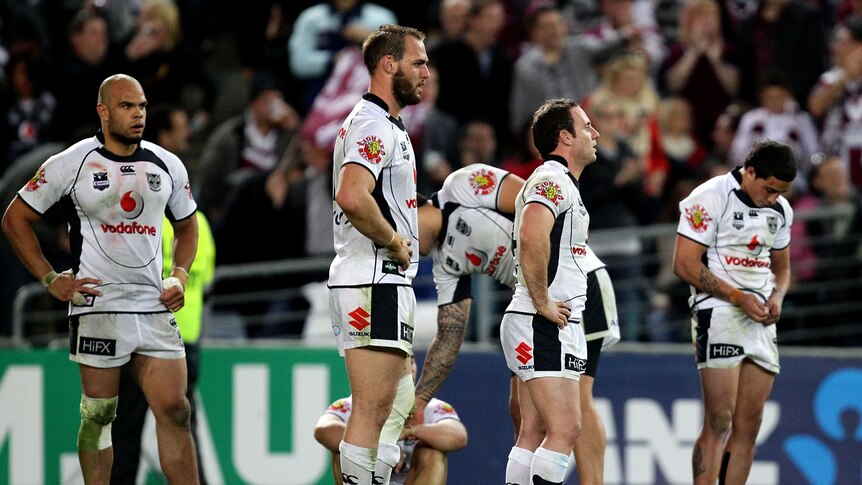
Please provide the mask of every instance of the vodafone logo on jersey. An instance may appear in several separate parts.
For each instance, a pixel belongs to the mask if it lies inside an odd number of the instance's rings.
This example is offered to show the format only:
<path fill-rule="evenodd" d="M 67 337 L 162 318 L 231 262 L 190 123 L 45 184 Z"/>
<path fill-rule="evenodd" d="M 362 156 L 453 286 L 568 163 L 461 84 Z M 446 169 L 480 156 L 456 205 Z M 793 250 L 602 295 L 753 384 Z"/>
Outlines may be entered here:
<path fill-rule="evenodd" d="M 115 225 L 107 224 L 101 224 L 101 227 L 104 233 L 119 234 L 127 234 L 131 235 L 135 234 L 139 234 L 157 237 L 157 231 L 155 227 L 150 225 L 140 224 L 136 222 L 128 223 L 121 222 Z"/>
<path fill-rule="evenodd" d="M 733 256 L 723 256 L 726 265 L 743 267 L 766 268 L 771 268 L 771 261 L 768 259 L 755 258 L 746 256 L 742 258 Z"/>
<path fill-rule="evenodd" d="M 506 246 L 499 245 L 495 254 L 488 267 L 487 274 L 492 275 L 494 274 L 500 262 L 501 258 L 506 252 L 508 250 Z"/>
<path fill-rule="evenodd" d="M 135 191 L 127 191 L 122 196 L 119 203 L 120 213 L 125 219 L 135 219 L 141 214 L 144 208 L 144 200 L 140 194 Z"/>

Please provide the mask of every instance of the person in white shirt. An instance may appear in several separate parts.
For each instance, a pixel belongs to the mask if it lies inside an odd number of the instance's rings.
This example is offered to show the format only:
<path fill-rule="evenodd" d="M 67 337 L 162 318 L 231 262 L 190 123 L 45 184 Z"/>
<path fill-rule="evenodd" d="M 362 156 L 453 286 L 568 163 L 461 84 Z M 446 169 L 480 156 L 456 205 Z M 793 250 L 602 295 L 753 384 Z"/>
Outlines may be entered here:
<path fill-rule="evenodd" d="M 467 445 L 468 437 L 467 431 L 455 410 L 449 403 L 433 398 L 417 417 L 414 423 L 405 426 L 397 443 L 401 451 L 401 459 L 392 474 L 390 483 L 394 485 L 412 484 L 421 485 L 445 485 L 447 481 L 447 454 L 462 449 Z M 353 400 L 351 396 L 334 401 L 318 420 L 314 432 L 315 439 L 332 453 L 331 464 L 335 485 L 343 484 L 339 453 L 339 445 L 352 412 Z M 411 359 L 414 379 L 416 371 L 415 359 Z"/>
<path fill-rule="evenodd" d="M 704 424 L 694 446 L 692 462 L 694 484 L 745 483 L 752 464 L 764 406 L 779 370 L 776 325 L 781 315 L 783 299 L 790 285 L 790 228 L 794 218 L 791 206 L 782 195 L 789 190 L 796 175 L 796 165 L 791 147 L 772 141 L 763 141 L 753 147 L 743 167 L 713 178 L 697 187 L 679 203 L 680 214 L 673 264 L 675 274 L 691 286 L 692 335 L 704 398 Z"/>
<path fill-rule="evenodd" d="M 516 199 L 514 230 L 515 272 L 517 280 L 513 297 L 501 323 L 501 341 L 508 367 L 526 385 L 518 387 L 522 422 L 519 437 L 509 457 L 505 481 L 515 484 L 540 483 L 562 484 L 568 467 L 569 455 L 581 431 L 579 377 L 586 370 L 587 346 L 580 319 L 587 297 L 587 276 L 581 265 L 587 254 L 588 213 L 580 198 L 577 179 L 585 167 L 596 160 L 596 140 L 599 136 L 583 109 L 572 99 L 549 100 L 537 110 L 533 118 L 532 131 L 536 148 L 545 160 L 528 179 Z M 545 430 L 540 434 L 526 432 L 532 428 Z M 538 435 L 543 438 L 538 442 L 531 438 Z"/>
<path fill-rule="evenodd" d="M 333 158 L 333 224 L 335 255 L 329 271 L 330 318 L 340 351 L 344 357 L 354 402 L 353 418 L 348 424 L 340 448 L 342 470 L 349 481 L 358 485 L 385 484 L 399 457 L 397 441 L 404 423 L 414 406 L 414 388 L 408 358 L 411 354 L 416 300 L 411 284 L 418 267 L 418 254 L 412 250 L 419 241 L 416 199 L 416 162 L 413 147 L 400 114 L 403 107 L 420 103 L 423 86 L 429 75 L 422 31 L 406 27 L 383 25 L 367 37 L 363 46 L 363 56 L 371 78 L 369 90 L 356 105 L 343 124 L 336 139 Z"/>
<path fill-rule="evenodd" d="M 190 428 L 190 406 L 186 397 L 187 373 L 183 341 L 172 313 L 184 307 L 184 289 L 196 251 L 198 234 L 196 208 L 185 167 L 178 157 L 157 145 L 142 140 L 146 121 L 147 99 L 138 80 L 118 73 L 101 82 L 96 110 L 101 120 L 101 132 L 48 159 L 7 208 L 1 225 L 24 266 L 43 283 L 49 293 L 57 299 L 70 302 L 70 359 L 79 365 L 82 389 L 78 455 L 86 483 L 108 483 L 113 457 L 110 426 L 116 415 L 121 367 L 128 362 L 155 416 L 163 472 L 172 483 L 198 484 L 198 471 Z M 72 268 L 57 275 L 42 252 L 32 226 L 55 203 L 67 207 Z M 162 221 L 166 215 L 174 228 L 173 265 L 168 278 L 162 279 Z"/>

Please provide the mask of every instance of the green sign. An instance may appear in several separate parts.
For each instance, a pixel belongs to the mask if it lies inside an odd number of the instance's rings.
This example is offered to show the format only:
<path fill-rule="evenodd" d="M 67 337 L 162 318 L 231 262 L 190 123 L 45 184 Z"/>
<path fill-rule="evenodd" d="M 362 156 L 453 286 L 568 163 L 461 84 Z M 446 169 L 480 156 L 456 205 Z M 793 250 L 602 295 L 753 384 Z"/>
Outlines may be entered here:
<path fill-rule="evenodd" d="M 350 393 L 342 360 L 335 349 L 280 348 L 204 348 L 201 353 L 201 375 L 198 386 L 199 406 L 199 445 L 208 482 L 214 484 L 248 484 L 319 485 L 332 483 L 328 452 L 313 439 L 312 432 L 318 417 L 332 401 Z M 77 365 L 69 361 L 65 350 L 1 350 L 0 355 L 0 485 L 74 484 L 82 482 L 75 447 L 79 418 L 80 386 Z M 139 477 L 145 483 L 158 483 L 158 467 L 152 459 L 144 459 Z M 144 455 L 155 455 L 153 425 L 145 425 Z"/>

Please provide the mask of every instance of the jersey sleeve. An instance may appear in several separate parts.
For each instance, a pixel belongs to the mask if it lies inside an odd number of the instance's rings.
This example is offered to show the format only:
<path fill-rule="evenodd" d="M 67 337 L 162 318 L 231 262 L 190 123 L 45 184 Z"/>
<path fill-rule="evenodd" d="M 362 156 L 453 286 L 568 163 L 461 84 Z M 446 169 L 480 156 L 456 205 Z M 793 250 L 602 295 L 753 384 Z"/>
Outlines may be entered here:
<path fill-rule="evenodd" d="M 343 147 L 345 154 L 342 166 L 351 163 L 357 163 L 368 169 L 377 180 L 384 167 L 388 166 L 393 158 L 391 154 L 395 149 L 395 138 L 390 127 L 384 124 L 384 120 L 365 118 L 356 120 L 347 132 Z"/>
<path fill-rule="evenodd" d="M 69 167 L 69 164 L 64 164 L 61 158 L 54 156 L 41 165 L 31 179 L 18 191 L 18 195 L 24 202 L 38 213 L 43 214 L 63 197 L 69 194 L 74 183 L 75 175 Z"/>
<path fill-rule="evenodd" d="M 453 407 L 449 403 L 435 398 L 426 406 L 424 418 L 424 424 L 432 424 L 447 419 L 461 420 Z"/>
<path fill-rule="evenodd" d="M 445 180 L 438 197 L 442 206 L 449 202 L 454 202 L 467 207 L 482 207 L 497 210 L 499 190 L 503 180 L 510 173 L 505 170 L 481 163 L 476 163 L 462 168 L 451 174 Z"/>
<path fill-rule="evenodd" d="M 700 190 L 700 187 L 679 203 L 680 217 L 677 233 L 705 246 L 709 246 L 715 239 L 720 216 L 721 201 L 719 196 L 714 191 Z"/>
<path fill-rule="evenodd" d="M 785 217 L 785 222 L 783 226 L 778 228 L 775 241 L 773 245 L 773 249 L 780 250 L 787 248 L 791 241 L 791 228 L 794 216 L 793 210 L 790 204 L 782 200 L 782 204 Z"/>
<path fill-rule="evenodd" d="M 167 203 L 166 212 L 167 217 L 173 221 L 182 220 L 192 215 L 197 208 L 191 189 L 188 173 L 185 167 L 179 159 L 174 157 L 170 172 L 173 189 Z"/>
<path fill-rule="evenodd" d="M 343 398 L 335 401 L 326 409 L 325 414 L 331 414 L 336 416 L 343 420 L 346 423 L 349 419 L 351 412 L 352 407 L 350 398 Z"/>
<path fill-rule="evenodd" d="M 575 195 L 569 184 L 562 183 L 555 181 L 551 174 L 543 174 L 531 179 L 523 189 L 524 205 L 532 203 L 539 203 L 550 209 L 555 218 L 566 211 L 574 202 Z"/>

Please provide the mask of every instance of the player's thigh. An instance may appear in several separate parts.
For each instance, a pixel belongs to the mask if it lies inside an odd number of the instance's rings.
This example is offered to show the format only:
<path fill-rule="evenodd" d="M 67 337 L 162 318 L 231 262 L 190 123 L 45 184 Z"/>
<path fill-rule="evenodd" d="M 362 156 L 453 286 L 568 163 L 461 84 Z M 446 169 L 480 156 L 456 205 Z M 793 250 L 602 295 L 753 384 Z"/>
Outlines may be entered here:
<path fill-rule="evenodd" d="M 185 358 L 165 359 L 136 354 L 132 358 L 131 363 L 132 371 L 145 395 L 150 406 L 156 414 L 185 407 L 187 386 L 187 370 Z"/>
<path fill-rule="evenodd" d="M 542 377 L 532 379 L 526 382 L 530 398 L 540 417 L 549 432 L 559 426 L 568 427 L 573 423 L 580 422 L 579 384 L 577 380 L 560 377 Z"/>
<path fill-rule="evenodd" d="M 704 412 L 708 414 L 720 411 L 733 410 L 736 404 L 740 370 L 741 366 L 724 369 L 703 368 L 699 370 L 700 374 L 704 402 Z"/>
<path fill-rule="evenodd" d="M 79 371 L 81 379 L 82 389 L 83 394 L 92 398 L 110 398 L 118 395 L 119 391 L 119 383 L 121 367 L 103 368 L 90 366 L 83 364 L 79 364 Z"/>
<path fill-rule="evenodd" d="M 391 403 L 395 396 L 399 380 L 405 373 L 410 372 L 410 361 L 408 355 L 399 349 L 372 347 L 358 347 L 345 350 L 345 361 L 351 388 L 354 404 L 354 410 L 363 403 Z"/>
<path fill-rule="evenodd" d="M 765 403 L 772 390 L 775 375 L 751 361 L 747 360 L 742 363 L 740 371 L 735 418 L 739 417 L 740 421 L 744 421 L 748 424 L 759 424 Z"/>

